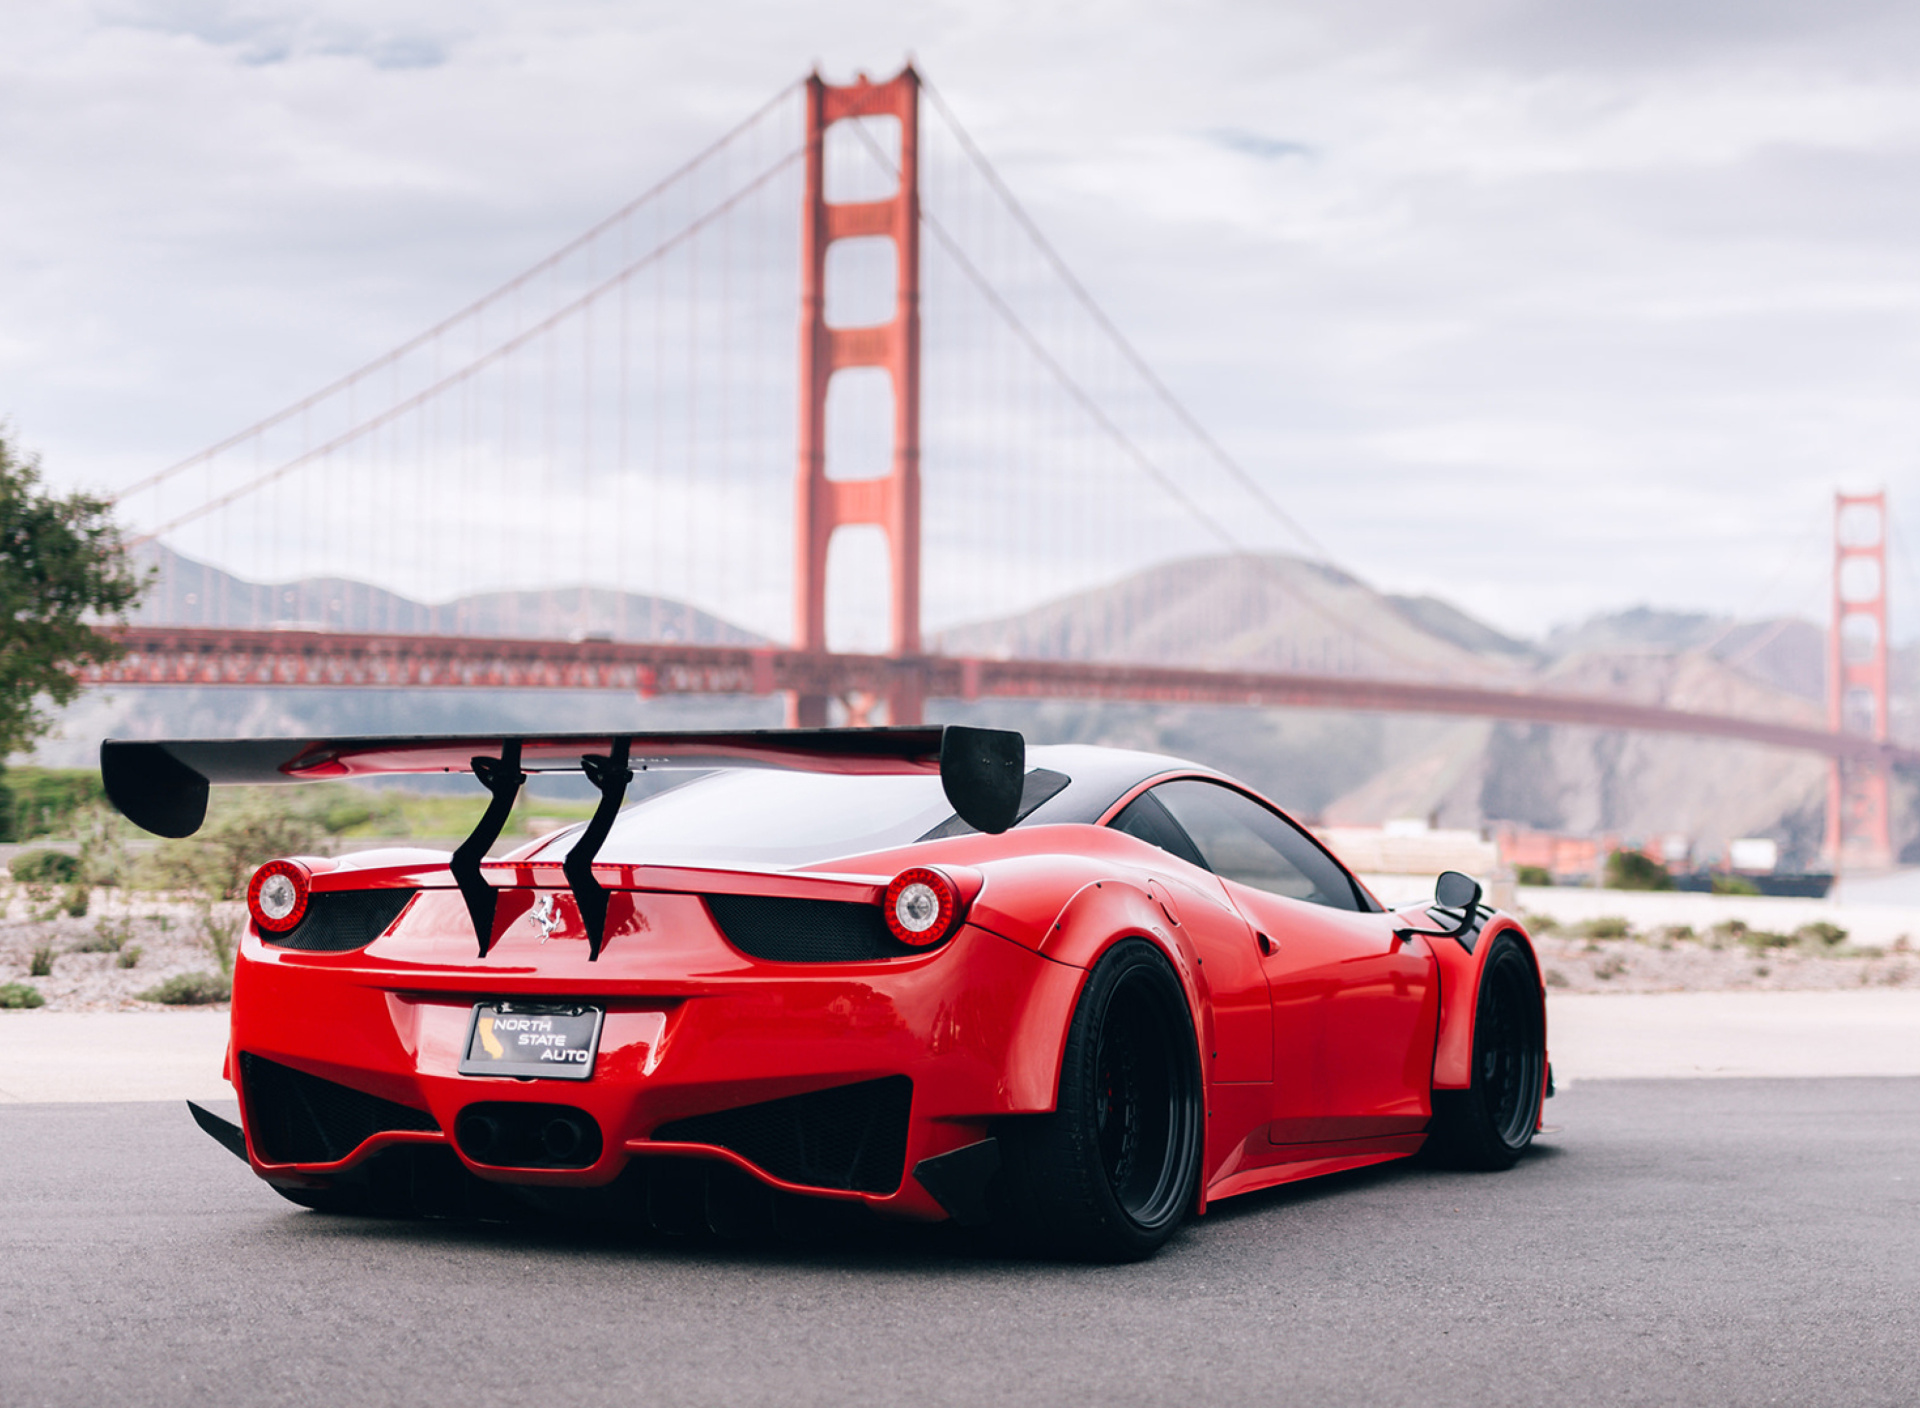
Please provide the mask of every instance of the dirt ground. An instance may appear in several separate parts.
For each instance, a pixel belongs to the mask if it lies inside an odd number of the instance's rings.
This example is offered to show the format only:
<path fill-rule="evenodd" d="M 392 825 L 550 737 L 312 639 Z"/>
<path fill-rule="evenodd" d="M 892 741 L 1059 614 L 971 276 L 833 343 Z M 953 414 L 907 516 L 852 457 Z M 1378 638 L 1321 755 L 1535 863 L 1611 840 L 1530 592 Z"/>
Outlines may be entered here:
<path fill-rule="evenodd" d="M 0 886 L 0 985 L 20 982 L 40 993 L 46 1010 L 76 1012 L 163 1010 L 163 1004 L 142 1000 L 138 995 L 179 974 L 219 974 L 220 964 L 205 931 L 205 919 L 193 904 L 172 898 L 108 889 L 92 890 L 85 915 L 47 914 L 54 902 L 16 886 Z M 214 906 L 213 921 L 237 935 L 245 907 L 237 903 Z M 40 976 L 30 972 L 35 949 L 51 948 L 52 972 Z"/>
<path fill-rule="evenodd" d="M 1856 947 L 1844 942 L 1830 947 L 1815 936 L 1782 947 L 1751 933 L 1743 937 L 1730 933 L 1684 936 L 1665 929 L 1637 931 L 1624 938 L 1592 937 L 1590 929 L 1610 930 L 1605 920 L 1589 921 L 1588 933 L 1579 926 L 1549 929 L 1536 921 L 1533 932 L 1550 989 L 1574 993 L 1832 990 L 1920 985 L 1920 957 L 1898 940 L 1887 949 Z"/>

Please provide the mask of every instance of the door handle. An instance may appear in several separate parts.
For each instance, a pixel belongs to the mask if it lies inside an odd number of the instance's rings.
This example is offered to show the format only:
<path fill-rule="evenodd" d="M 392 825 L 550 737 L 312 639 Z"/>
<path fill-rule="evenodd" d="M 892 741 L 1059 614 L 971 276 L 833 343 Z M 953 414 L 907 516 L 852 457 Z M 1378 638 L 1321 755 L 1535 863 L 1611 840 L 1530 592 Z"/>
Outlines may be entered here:
<path fill-rule="evenodd" d="M 1271 938 L 1263 932 L 1256 932 L 1256 941 L 1262 955 L 1269 957 L 1275 952 L 1277 946 Z"/>

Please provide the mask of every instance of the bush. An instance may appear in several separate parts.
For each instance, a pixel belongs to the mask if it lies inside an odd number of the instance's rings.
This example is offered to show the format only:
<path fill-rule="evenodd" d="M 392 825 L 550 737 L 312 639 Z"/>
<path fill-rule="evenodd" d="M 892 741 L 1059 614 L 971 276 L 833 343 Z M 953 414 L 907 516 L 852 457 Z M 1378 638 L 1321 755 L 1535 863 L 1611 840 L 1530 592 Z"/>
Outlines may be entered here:
<path fill-rule="evenodd" d="M 1728 874 L 1716 874 L 1711 880 L 1711 891 L 1714 895 L 1751 897 L 1760 895 L 1759 888 L 1752 881 L 1740 876 Z"/>
<path fill-rule="evenodd" d="M 1673 887 L 1672 878 L 1664 865 L 1638 852 L 1621 850 L 1612 852 L 1605 861 L 1604 874 L 1606 886 L 1613 889 L 1642 891 L 1667 890 Z"/>
<path fill-rule="evenodd" d="M 104 800 L 100 776 L 96 768 L 61 769 L 21 767 L 7 770 L 5 784 L 12 800 L 11 831 L 4 839 L 29 840 L 35 837 L 64 832 L 76 811 Z"/>
<path fill-rule="evenodd" d="M 1552 886 L 1554 877 L 1546 867 L 1527 865 L 1515 866 L 1515 883 L 1519 885 L 1534 886 Z"/>
<path fill-rule="evenodd" d="M 1792 936 L 1764 930 L 1748 930 L 1740 936 L 1740 942 L 1757 951 L 1773 948 L 1784 948 L 1793 946 L 1796 941 Z"/>
<path fill-rule="evenodd" d="M 64 913 L 73 918 L 85 917 L 89 909 L 91 894 L 89 887 L 84 884 L 75 884 L 69 888 L 66 899 L 61 906 Z"/>
<path fill-rule="evenodd" d="M 1561 927 L 1560 922 L 1552 915 L 1528 913 L 1521 916 L 1523 927 L 1531 934 L 1542 935 L 1558 931 Z"/>
<path fill-rule="evenodd" d="M 0 1009 L 29 1009 L 43 1006 L 45 999 L 34 987 L 14 981 L 4 984 L 0 984 Z"/>
<path fill-rule="evenodd" d="M 119 968 L 129 970 L 136 967 L 143 953 L 143 948 L 139 945 L 130 945 L 120 950 L 115 963 Z"/>
<path fill-rule="evenodd" d="M 1845 942 L 1849 931 L 1827 921 L 1816 921 L 1801 926 L 1794 931 L 1793 939 L 1809 947 L 1823 946 L 1827 948 L 1836 948 Z"/>
<path fill-rule="evenodd" d="M 51 976 L 55 954 L 51 944 L 43 944 L 32 951 L 29 966 L 29 976 L 38 977 Z"/>
<path fill-rule="evenodd" d="M 223 975 L 202 972 L 176 975 L 136 995 L 140 1000 L 171 1005 L 202 1005 L 227 1001 L 231 998 L 231 980 Z"/>
<path fill-rule="evenodd" d="M 77 883 L 81 878 L 81 864 L 77 856 L 60 851 L 42 849 L 18 852 L 8 866 L 14 881 L 24 884 L 62 885 Z"/>
<path fill-rule="evenodd" d="M 66 952 L 73 953 L 117 953 L 122 950 L 128 936 L 124 928 L 109 921 L 101 921 L 93 934 L 70 945 Z"/>
<path fill-rule="evenodd" d="M 253 871 L 269 859 L 314 852 L 319 840 L 319 828 L 309 818 L 280 809 L 270 797 L 244 796 L 212 818 L 193 840 L 167 843 L 146 860 L 147 881 L 163 889 L 197 891 L 206 902 L 243 898 Z"/>
<path fill-rule="evenodd" d="M 1606 939 L 1611 940 L 1628 938 L 1632 930 L 1628 920 L 1619 916 L 1600 916 L 1583 922 L 1579 927 L 1579 933 L 1590 939 Z"/>

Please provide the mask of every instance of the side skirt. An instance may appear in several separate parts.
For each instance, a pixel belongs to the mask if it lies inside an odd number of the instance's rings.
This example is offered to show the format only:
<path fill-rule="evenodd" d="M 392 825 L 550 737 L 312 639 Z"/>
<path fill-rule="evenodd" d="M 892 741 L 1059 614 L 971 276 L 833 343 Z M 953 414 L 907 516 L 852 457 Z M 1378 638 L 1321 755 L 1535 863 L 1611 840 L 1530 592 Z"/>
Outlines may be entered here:
<path fill-rule="evenodd" d="M 1274 1150 L 1283 1161 L 1234 1172 L 1216 1181 L 1207 1190 L 1208 1201 L 1413 1156 L 1427 1139 L 1423 1133 L 1347 1141 L 1287 1146 Z"/>

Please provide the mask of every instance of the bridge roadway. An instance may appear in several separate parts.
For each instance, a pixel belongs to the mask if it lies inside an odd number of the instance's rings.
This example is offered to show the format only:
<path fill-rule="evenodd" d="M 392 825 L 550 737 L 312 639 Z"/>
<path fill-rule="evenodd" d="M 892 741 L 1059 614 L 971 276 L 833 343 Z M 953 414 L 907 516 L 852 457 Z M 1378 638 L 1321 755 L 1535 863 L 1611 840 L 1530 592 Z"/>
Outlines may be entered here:
<path fill-rule="evenodd" d="M 561 689 L 616 690 L 641 694 L 773 694 L 884 697 L 905 678 L 919 676 L 922 697 L 956 699 L 1010 698 L 1330 708 L 1473 717 L 1723 738 L 1801 751 L 1878 766 L 1920 770 L 1920 751 L 1867 737 L 1735 716 L 1676 709 L 1603 697 L 1354 676 L 1204 669 L 1053 660 L 859 655 L 757 647 L 197 627 L 133 627 L 115 633 L 127 649 L 119 660 L 83 672 L 86 683 L 152 686 Z"/>

